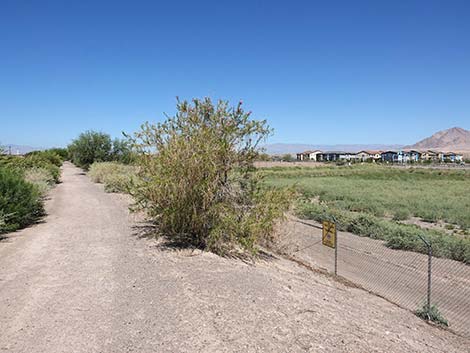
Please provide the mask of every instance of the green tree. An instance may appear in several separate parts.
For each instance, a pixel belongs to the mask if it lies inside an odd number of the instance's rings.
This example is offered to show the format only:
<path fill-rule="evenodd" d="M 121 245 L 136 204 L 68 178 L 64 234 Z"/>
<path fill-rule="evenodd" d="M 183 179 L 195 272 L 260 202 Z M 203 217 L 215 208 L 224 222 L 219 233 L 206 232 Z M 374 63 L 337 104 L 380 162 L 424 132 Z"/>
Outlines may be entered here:
<path fill-rule="evenodd" d="M 73 141 L 68 147 L 70 159 L 73 163 L 83 168 L 88 169 L 91 164 L 95 162 L 111 161 L 112 149 L 112 141 L 110 135 L 101 132 L 91 131 L 87 131 L 80 134 L 78 138 Z"/>
<path fill-rule="evenodd" d="M 290 154 L 284 154 L 283 156 L 282 154 L 281 160 L 285 162 L 292 162 L 294 159 L 292 155 Z"/>
<path fill-rule="evenodd" d="M 251 112 L 244 112 L 241 102 L 233 108 L 224 100 L 215 104 L 208 98 L 177 102 L 177 114 L 162 123 L 142 125 L 141 130 L 129 138 L 138 155 L 140 181 L 131 192 L 135 199 L 135 209 L 144 209 L 157 227 L 159 233 L 176 242 L 206 248 L 218 253 L 224 253 L 235 248 L 256 252 L 256 244 L 272 238 L 274 226 L 290 205 L 290 191 L 270 189 L 262 189 L 259 176 L 252 164 L 258 156 L 257 146 L 271 131 L 266 122 L 250 119 Z"/>
<path fill-rule="evenodd" d="M 121 163 L 128 164 L 132 163 L 135 159 L 135 155 L 132 151 L 129 141 L 128 141 L 124 139 L 119 139 L 117 138 L 113 140 L 112 147 L 111 159 L 114 161 L 117 161 Z"/>
<path fill-rule="evenodd" d="M 261 161 L 266 162 L 272 161 L 272 157 L 269 154 L 260 152 L 258 158 L 257 156 L 257 161 Z"/>

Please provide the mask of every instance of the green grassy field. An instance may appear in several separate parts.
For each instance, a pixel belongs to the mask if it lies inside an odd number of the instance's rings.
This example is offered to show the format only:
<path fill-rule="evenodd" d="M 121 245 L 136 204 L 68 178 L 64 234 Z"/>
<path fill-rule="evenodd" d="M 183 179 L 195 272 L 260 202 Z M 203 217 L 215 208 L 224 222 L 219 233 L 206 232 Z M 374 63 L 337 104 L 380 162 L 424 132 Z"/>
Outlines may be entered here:
<path fill-rule="evenodd" d="M 470 170 L 403 169 L 365 164 L 354 166 L 333 166 L 313 168 L 292 167 L 262 169 L 266 182 L 269 186 L 296 186 L 303 197 L 298 202 L 297 213 L 302 217 L 319 220 L 327 216 L 335 215 L 341 222 L 341 228 L 357 234 L 387 240 L 389 246 L 398 248 L 425 252 L 417 237 L 418 232 L 433 240 L 436 248 L 436 255 L 470 263 Z M 444 221 L 448 230 L 454 228 L 453 235 L 443 230 L 430 230 L 397 222 L 406 220 L 411 217 L 417 217 L 426 222 Z"/>

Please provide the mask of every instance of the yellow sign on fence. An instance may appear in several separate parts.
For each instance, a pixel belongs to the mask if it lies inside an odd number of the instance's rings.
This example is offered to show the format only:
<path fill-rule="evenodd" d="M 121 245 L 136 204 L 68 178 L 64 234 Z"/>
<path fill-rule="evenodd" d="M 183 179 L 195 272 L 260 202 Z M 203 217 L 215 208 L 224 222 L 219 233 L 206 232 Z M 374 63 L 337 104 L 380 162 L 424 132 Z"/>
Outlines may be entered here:
<path fill-rule="evenodd" d="M 333 222 L 327 221 L 323 221 L 322 223 L 323 227 L 322 232 L 322 244 L 329 247 L 334 248 L 336 247 L 336 224 Z"/>

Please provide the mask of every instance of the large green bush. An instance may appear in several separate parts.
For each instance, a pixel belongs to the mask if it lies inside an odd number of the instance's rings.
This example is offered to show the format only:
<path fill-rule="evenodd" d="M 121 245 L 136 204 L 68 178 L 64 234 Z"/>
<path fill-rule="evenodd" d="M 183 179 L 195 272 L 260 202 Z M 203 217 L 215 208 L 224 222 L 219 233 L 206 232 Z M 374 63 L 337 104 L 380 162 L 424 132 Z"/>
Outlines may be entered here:
<path fill-rule="evenodd" d="M 254 171 L 253 162 L 258 157 L 257 144 L 271 132 L 265 121 L 250 120 L 250 114 L 243 111 L 241 103 L 234 107 L 229 107 L 228 103 L 223 101 L 213 104 L 209 98 L 201 100 L 195 99 L 190 103 L 186 101 L 178 101 L 177 112 L 175 116 L 155 125 L 147 123 L 143 125 L 141 131 L 137 132 L 131 140 L 139 156 L 138 161 L 140 182 L 132 191 L 136 204 L 136 208 L 145 210 L 150 218 L 156 225 L 159 232 L 174 241 L 199 247 L 207 248 L 218 253 L 224 253 L 233 249 L 245 249 L 255 252 L 258 243 L 270 238 L 276 221 L 282 217 L 289 204 L 289 192 L 280 190 L 265 190 L 260 187 L 259 177 Z"/>
<path fill-rule="evenodd" d="M 127 141 L 117 139 L 113 140 L 111 139 L 110 135 L 101 132 L 91 131 L 87 131 L 83 133 L 68 146 L 69 157 L 74 164 L 87 170 L 93 162 L 118 161 L 124 163 L 129 163 L 133 161 L 133 155 Z"/>
<path fill-rule="evenodd" d="M 40 193 L 34 185 L 25 181 L 20 173 L 5 168 L 0 167 L 0 233 L 13 231 L 26 226 L 36 221 L 39 217 L 43 215 L 43 207 Z"/>
<path fill-rule="evenodd" d="M 97 162 L 109 161 L 112 148 L 112 141 L 110 136 L 104 133 L 92 131 L 87 131 L 80 134 L 78 138 L 73 141 L 68 147 L 69 152 L 72 162 L 78 166 L 88 169 L 92 163 Z"/>
<path fill-rule="evenodd" d="M 59 181 L 62 158 L 56 153 L 52 151 L 36 151 L 23 156 L 16 156 L 4 155 L 0 156 L 0 233 L 13 231 L 35 222 L 43 213 L 43 203 L 42 196 L 51 188 L 53 184 Z"/>

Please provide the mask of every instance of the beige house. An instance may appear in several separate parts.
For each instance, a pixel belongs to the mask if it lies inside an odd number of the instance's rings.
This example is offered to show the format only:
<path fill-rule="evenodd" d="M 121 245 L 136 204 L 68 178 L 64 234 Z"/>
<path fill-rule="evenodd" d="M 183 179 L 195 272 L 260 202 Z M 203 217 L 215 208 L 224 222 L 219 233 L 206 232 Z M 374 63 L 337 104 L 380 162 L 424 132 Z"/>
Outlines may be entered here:
<path fill-rule="evenodd" d="M 435 161 L 442 160 L 442 156 L 443 154 L 439 152 L 431 150 L 425 150 L 427 151 L 423 151 L 421 155 L 421 159 L 424 161 Z"/>
<path fill-rule="evenodd" d="M 318 154 L 319 156 L 322 152 L 318 150 L 313 150 L 315 151 L 307 151 L 300 153 L 297 154 L 297 160 L 302 161 L 318 161 Z"/>
<path fill-rule="evenodd" d="M 370 160 L 375 161 L 381 160 L 382 156 L 381 158 L 382 151 L 368 151 L 364 150 L 357 153 L 355 159 L 359 161 L 366 161 Z"/>

